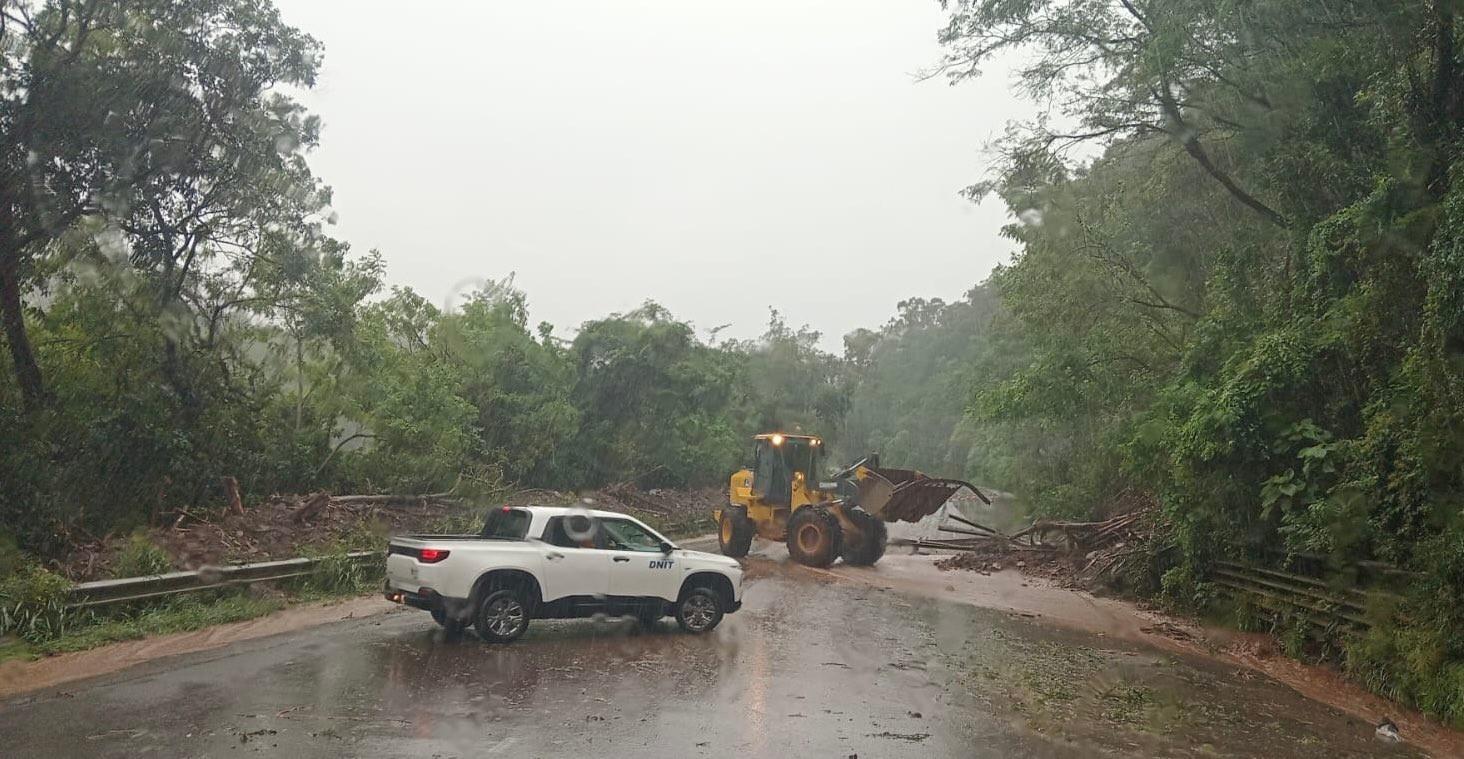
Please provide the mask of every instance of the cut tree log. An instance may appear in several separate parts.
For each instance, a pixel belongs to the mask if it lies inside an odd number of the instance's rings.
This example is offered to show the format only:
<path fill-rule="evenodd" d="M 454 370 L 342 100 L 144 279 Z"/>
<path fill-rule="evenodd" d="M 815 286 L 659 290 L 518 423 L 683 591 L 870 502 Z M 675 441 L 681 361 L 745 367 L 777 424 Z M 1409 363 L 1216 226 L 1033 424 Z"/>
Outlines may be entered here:
<path fill-rule="evenodd" d="M 632 484 L 627 482 L 615 484 L 605 488 L 603 492 L 627 506 L 665 517 L 671 515 L 672 509 L 662 505 L 655 499 L 648 495 L 637 491 Z"/>
<path fill-rule="evenodd" d="M 244 515 L 244 508 L 237 479 L 232 476 L 224 476 L 222 480 L 229 506 L 230 513 L 238 515 Z"/>
<path fill-rule="evenodd" d="M 386 506 L 406 506 L 451 500 L 454 491 L 450 490 L 439 493 L 394 495 L 390 494 L 362 495 L 351 495 L 337 496 L 330 499 L 333 503 L 344 505 L 361 504 L 372 504 Z"/>

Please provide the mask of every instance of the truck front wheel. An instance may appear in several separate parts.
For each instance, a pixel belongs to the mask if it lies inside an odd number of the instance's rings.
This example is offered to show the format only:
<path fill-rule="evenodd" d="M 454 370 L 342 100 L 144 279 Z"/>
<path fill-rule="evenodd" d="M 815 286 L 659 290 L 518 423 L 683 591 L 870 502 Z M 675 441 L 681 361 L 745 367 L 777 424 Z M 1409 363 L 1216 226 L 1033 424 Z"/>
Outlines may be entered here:
<path fill-rule="evenodd" d="M 718 625 L 724 616 L 723 602 L 714 590 L 704 587 L 694 587 L 686 591 L 675 607 L 675 618 L 682 629 L 695 634 L 702 634 L 710 631 Z"/>

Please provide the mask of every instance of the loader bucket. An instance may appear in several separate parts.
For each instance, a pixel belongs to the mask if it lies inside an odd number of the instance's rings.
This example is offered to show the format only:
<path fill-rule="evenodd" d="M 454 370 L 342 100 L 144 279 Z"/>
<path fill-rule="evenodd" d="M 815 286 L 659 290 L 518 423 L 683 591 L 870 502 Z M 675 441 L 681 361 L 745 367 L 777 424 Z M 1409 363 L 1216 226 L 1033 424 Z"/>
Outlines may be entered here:
<path fill-rule="evenodd" d="M 969 483 L 955 479 L 933 478 L 913 470 L 881 468 L 867 470 L 867 474 L 857 481 L 860 507 L 885 522 L 907 521 L 912 523 L 935 513 L 962 487 L 969 489 L 984 502 L 990 503 L 986 496 Z"/>

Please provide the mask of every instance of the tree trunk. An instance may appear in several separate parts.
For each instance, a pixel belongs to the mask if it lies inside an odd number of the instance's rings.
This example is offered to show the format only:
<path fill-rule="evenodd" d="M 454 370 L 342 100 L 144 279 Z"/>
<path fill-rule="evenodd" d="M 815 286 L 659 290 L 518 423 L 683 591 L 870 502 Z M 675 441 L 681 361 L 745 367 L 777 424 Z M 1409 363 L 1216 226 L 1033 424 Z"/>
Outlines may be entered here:
<path fill-rule="evenodd" d="M 297 380 L 297 393 L 295 413 L 294 434 L 298 439 L 303 421 L 304 391 L 303 356 L 303 342 L 301 337 L 296 336 L 295 344 Z"/>
<path fill-rule="evenodd" d="M 227 498 L 229 503 L 229 509 L 231 513 L 238 515 L 244 514 L 244 508 L 237 479 L 232 476 L 224 476 L 222 480 Z"/>
<path fill-rule="evenodd" d="M 44 386 L 41 373 L 26 331 L 20 285 L 19 252 L 6 243 L 6 250 L 0 250 L 0 320 L 3 324 L 5 339 L 13 362 L 25 407 L 32 408 L 39 406 L 44 399 Z"/>

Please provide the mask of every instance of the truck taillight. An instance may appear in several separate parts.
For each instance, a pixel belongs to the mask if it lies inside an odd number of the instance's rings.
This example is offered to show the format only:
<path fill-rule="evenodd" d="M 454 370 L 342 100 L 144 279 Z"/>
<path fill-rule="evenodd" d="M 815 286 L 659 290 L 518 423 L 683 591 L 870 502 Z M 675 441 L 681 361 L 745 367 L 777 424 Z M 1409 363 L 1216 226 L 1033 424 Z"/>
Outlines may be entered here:
<path fill-rule="evenodd" d="M 449 550 L 430 548 L 425 548 L 420 550 L 418 557 L 419 561 L 423 563 L 437 563 L 447 558 L 449 554 Z"/>

